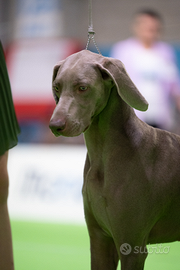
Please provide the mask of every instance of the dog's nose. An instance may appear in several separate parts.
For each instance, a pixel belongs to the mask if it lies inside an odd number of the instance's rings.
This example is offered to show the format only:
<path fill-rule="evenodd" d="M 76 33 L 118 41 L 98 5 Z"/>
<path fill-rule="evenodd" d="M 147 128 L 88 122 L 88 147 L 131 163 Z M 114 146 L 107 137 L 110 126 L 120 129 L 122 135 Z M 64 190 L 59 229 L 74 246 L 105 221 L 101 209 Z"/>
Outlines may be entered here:
<path fill-rule="evenodd" d="M 50 120 L 49 127 L 54 134 L 60 133 L 60 132 L 64 130 L 66 125 L 66 121 L 64 119 L 52 120 L 54 119 Z"/>

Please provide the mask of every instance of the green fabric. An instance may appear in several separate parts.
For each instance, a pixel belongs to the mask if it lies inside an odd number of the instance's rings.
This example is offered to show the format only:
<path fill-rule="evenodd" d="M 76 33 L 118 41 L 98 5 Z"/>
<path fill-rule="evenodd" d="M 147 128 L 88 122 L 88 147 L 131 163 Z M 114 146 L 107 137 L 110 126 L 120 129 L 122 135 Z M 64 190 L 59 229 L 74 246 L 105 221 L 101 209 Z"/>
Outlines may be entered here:
<path fill-rule="evenodd" d="M 4 56 L 4 54 L 1 42 L 0 43 L 0 155 L 2 155 L 8 150 L 16 145 L 18 141 L 17 136 L 20 131 L 19 127 L 15 113 L 12 97 L 11 89 L 8 74 Z"/>

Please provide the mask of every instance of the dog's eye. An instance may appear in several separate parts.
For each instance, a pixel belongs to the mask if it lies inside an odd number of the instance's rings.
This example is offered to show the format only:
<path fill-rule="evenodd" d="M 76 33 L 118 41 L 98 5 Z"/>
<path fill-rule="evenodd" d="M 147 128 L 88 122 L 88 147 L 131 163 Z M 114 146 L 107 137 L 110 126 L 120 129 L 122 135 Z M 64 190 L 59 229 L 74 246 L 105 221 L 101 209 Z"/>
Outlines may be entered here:
<path fill-rule="evenodd" d="M 57 93 L 59 90 L 57 86 L 55 86 L 54 89 Z"/>
<path fill-rule="evenodd" d="M 89 88 L 86 86 L 80 86 L 79 89 L 81 91 L 85 91 Z"/>

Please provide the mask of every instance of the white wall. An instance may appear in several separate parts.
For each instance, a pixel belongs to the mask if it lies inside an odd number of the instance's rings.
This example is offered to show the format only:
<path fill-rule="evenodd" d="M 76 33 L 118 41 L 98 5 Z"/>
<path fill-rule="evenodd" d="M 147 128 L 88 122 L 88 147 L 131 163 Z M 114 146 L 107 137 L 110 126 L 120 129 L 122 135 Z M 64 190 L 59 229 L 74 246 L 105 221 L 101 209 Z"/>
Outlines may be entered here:
<path fill-rule="evenodd" d="M 24 220 L 24 219 L 48 221 L 69 222 L 73 222 L 84 223 L 83 205 L 81 192 L 83 181 L 83 169 L 85 160 L 86 152 L 85 146 L 67 146 L 61 145 L 57 146 L 33 145 L 20 145 L 10 150 L 8 167 L 10 180 L 9 205 L 9 210 L 11 218 Z"/>

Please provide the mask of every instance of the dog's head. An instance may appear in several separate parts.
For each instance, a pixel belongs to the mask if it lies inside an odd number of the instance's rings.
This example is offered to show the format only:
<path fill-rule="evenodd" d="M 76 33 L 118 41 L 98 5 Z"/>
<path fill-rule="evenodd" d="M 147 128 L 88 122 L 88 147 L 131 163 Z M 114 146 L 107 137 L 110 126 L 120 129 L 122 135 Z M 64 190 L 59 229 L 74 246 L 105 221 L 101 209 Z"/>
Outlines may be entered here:
<path fill-rule="evenodd" d="M 91 123 L 93 118 L 101 112 L 106 106 L 112 87 L 116 86 L 118 93 L 123 100 L 132 107 L 144 111 L 149 107 L 147 102 L 137 89 L 129 77 L 121 61 L 111 58 L 104 57 L 86 50 L 85 50 L 70 56 L 66 59 L 60 62 L 54 67 L 53 76 L 53 93 L 56 103 L 56 107 L 50 121 L 50 127 L 55 136 L 63 135 L 64 136 L 77 136 L 87 130 Z"/>

